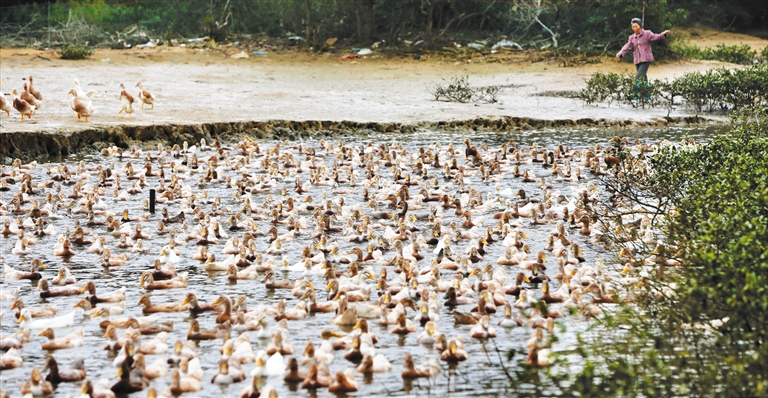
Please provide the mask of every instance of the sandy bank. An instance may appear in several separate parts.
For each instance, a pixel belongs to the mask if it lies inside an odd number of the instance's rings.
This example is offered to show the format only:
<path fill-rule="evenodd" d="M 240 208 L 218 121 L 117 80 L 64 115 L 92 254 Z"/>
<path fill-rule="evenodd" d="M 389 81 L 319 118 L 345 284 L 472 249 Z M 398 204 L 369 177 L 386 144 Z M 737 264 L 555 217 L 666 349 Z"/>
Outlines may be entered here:
<path fill-rule="evenodd" d="M 265 135 L 276 132 L 266 127 L 276 124 L 291 130 L 305 122 L 313 126 L 345 121 L 344 127 L 363 125 L 379 131 L 401 131 L 407 128 L 438 126 L 446 123 L 469 127 L 491 123 L 492 128 L 533 128 L 546 122 L 621 125 L 632 123 L 647 125 L 689 121 L 693 115 L 684 109 L 675 109 L 667 120 L 667 109 L 634 109 L 630 107 L 585 106 L 580 100 L 547 95 L 552 92 L 576 91 L 583 87 L 584 79 L 596 71 L 632 72 L 635 66 L 606 57 L 593 64 L 568 67 L 561 60 L 536 59 L 532 54 L 501 54 L 497 56 L 459 59 L 433 55 L 421 60 L 406 58 L 369 58 L 343 62 L 337 55 L 323 54 L 290 53 L 234 59 L 220 52 L 162 47 L 142 50 L 98 50 L 91 59 L 83 61 L 61 61 L 53 53 L 33 50 L 0 49 L 0 78 L 4 81 L 3 92 L 8 93 L 14 88 L 21 90 L 24 76 L 34 75 L 36 87 L 44 94 L 44 103 L 31 120 L 19 121 L 18 114 L 0 118 L 0 130 L 4 136 L 0 156 L 25 155 L 24 137 L 38 137 L 31 154 L 67 154 L 56 147 L 73 147 L 62 138 L 85 142 L 121 142 L 134 139 L 148 139 L 157 131 L 179 131 L 193 138 L 232 131 L 242 131 L 250 126 L 260 126 Z M 503 87 L 496 104 L 465 104 L 433 101 L 429 88 L 459 74 L 469 75 L 472 85 L 498 85 Z M 134 86 L 139 80 L 158 97 L 154 110 L 136 110 L 131 118 L 119 114 L 119 84 L 123 82 L 136 94 Z M 102 91 L 103 97 L 94 99 L 95 113 L 87 123 L 79 121 L 71 110 L 67 93 L 73 86 L 73 78 L 78 78 L 84 89 Z M 691 71 L 708 69 L 718 63 L 698 62 L 653 65 L 650 74 L 651 78 L 670 78 Z M 227 125 L 235 127 L 220 131 L 203 126 Z M 55 133 L 59 138 L 43 136 Z"/>

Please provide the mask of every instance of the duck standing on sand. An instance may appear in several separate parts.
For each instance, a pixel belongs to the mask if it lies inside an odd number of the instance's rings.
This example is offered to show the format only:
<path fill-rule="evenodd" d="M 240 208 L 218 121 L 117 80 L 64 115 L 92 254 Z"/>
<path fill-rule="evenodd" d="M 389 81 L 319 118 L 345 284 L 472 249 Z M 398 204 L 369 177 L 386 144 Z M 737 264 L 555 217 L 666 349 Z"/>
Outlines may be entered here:
<path fill-rule="evenodd" d="M 35 99 L 39 102 L 37 103 L 42 102 L 43 98 L 43 97 L 40 91 L 36 89 L 33 85 L 33 76 L 29 76 L 28 80 L 29 82 L 29 87 L 28 92 L 35 97 Z"/>
<path fill-rule="evenodd" d="M 12 104 L 13 102 L 12 100 L 10 101 L 6 98 L 4 93 L 0 92 L 0 111 L 2 111 L 6 112 L 8 117 L 10 117 L 10 112 L 13 108 Z M 0 81 L 0 85 L 3 85 L 2 81 Z"/>
<path fill-rule="evenodd" d="M 133 102 L 135 102 L 134 97 L 126 91 L 124 84 L 120 82 L 120 87 L 122 90 L 120 93 L 121 105 L 121 109 L 117 112 L 119 114 L 125 111 L 129 118 L 133 112 Z"/>
<path fill-rule="evenodd" d="M 23 85 L 23 90 L 20 96 L 21 99 L 27 102 L 32 105 L 37 109 L 39 109 L 41 104 L 34 95 L 33 96 L 29 90 L 29 86 L 25 83 Z"/>
<path fill-rule="evenodd" d="M 138 82 L 135 86 L 139 88 L 139 92 L 138 96 L 141 103 L 141 109 L 144 109 L 144 105 L 146 104 L 151 106 L 151 109 L 154 109 L 155 96 L 151 93 L 143 88 L 142 82 Z"/>
<path fill-rule="evenodd" d="M 77 78 L 75 78 L 73 82 L 76 87 L 75 92 L 76 90 L 76 97 L 81 101 L 87 102 L 91 100 L 94 96 L 98 97 L 102 96 L 96 91 L 92 90 L 87 92 L 87 93 L 83 91 Z"/>
<path fill-rule="evenodd" d="M 76 90 L 73 89 L 68 92 L 68 95 L 73 95 L 71 102 L 71 109 L 76 112 L 78 119 L 84 118 L 85 122 L 88 122 L 88 117 L 93 114 L 93 110 L 92 103 L 90 99 L 84 101 L 80 99 L 78 94 Z"/>
<path fill-rule="evenodd" d="M 34 113 L 35 109 L 34 105 L 31 104 L 24 100 L 19 97 L 16 88 L 11 93 L 13 101 L 13 106 L 21 115 L 21 121 L 23 121 L 25 115 L 30 119 L 33 113 Z"/>

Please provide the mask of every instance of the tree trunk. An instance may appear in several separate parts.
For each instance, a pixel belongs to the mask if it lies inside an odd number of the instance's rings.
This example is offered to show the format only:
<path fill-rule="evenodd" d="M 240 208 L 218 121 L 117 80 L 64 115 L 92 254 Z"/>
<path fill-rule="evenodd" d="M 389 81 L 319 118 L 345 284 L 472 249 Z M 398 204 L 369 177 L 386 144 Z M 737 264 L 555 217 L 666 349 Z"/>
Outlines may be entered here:
<path fill-rule="evenodd" d="M 364 24 L 363 30 L 361 38 L 365 43 L 369 43 L 373 41 L 374 25 L 373 11 L 374 1 L 372 0 L 363 0 L 364 7 L 362 11 Z"/>
<path fill-rule="evenodd" d="M 404 28 L 405 24 L 406 23 L 402 21 L 398 24 L 392 24 L 387 40 L 391 43 L 397 43 L 399 34 Z"/>
<path fill-rule="evenodd" d="M 306 42 L 309 43 L 313 42 L 312 36 L 312 32 L 311 9 L 311 0 L 305 0 L 306 10 L 306 30 L 305 34 L 306 38 Z"/>
<path fill-rule="evenodd" d="M 424 37 L 424 41 L 427 46 L 431 45 L 432 39 L 433 14 L 434 3 L 430 2 L 429 5 L 425 30 Z"/>
<path fill-rule="evenodd" d="M 443 4 L 440 4 L 438 8 L 437 24 L 436 25 L 437 29 L 441 29 L 439 28 L 441 27 L 443 22 L 444 8 Z"/>
<path fill-rule="evenodd" d="M 357 24 L 357 39 L 360 41 L 364 40 L 363 39 L 363 21 L 361 7 L 360 2 L 355 2 L 355 13 Z"/>

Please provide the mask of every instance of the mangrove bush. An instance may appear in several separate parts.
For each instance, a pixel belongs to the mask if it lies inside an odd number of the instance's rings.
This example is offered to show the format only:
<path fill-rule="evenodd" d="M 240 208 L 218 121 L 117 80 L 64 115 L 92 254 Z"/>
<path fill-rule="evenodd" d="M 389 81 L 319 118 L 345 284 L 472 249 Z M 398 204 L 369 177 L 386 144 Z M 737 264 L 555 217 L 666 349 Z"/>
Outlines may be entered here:
<path fill-rule="evenodd" d="M 678 103 L 700 112 L 706 109 L 710 111 L 735 109 L 757 105 L 768 105 L 768 67 L 762 63 L 742 69 L 713 68 L 705 72 L 690 72 L 672 80 L 636 81 L 632 76 L 597 72 L 586 80 L 586 87 L 580 91 L 579 96 L 586 104 L 618 102 L 635 106 L 663 106 L 671 109 Z M 677 98 L 681 102 L 674 102 Z"/>
<path fill-rule="evenodd" d="M 582 368 L 578 375 L 562 374 L 553 376 L 570 387 L 565 390 L 575 396 L 765 396 L 768 391 L 768 261 L 768 111 L 760 107 L 749 107 L 734 113 L 731 130 L 703 145 L 690 140 L 653 146 L 629 146 L 625 140 L 614 140 L 613 151 L 622 162 L 604 179 L 610 198 L 604 206 L 595 207 L 595 216 L 611 227 L 612 242 L 622 248 L 620 258 L 621 280 L 615 281 L 617 306 L 606 312 L 583 337 L 571 359 Z"/>
<path fill-rule="evenodd" d="M 673 46 L 673 51 L 685 58 L 703 60 L 711 60 L 731 63 L 745 65 L 752 65 L 757 59 L 758 55 L 757 51 L 752 50 L 750 46 L 746 44 L 736 45 L 726 45 L 721 43 L 712 48 L 703 48 L 693 45 Z"/>
<path fill-rule="evenodd" d="M 469 76 L 464 75 L 455 76 L 442 84 L 437 84 L 429 90 L 436 101 L 460 102 L 461 103 L 472 102 L 493 103 L 497 102 L 497 96 L 500 91 L 500 87 L 494 86 L 472 87 L 469 83 Z"/>
<path fill-rule="evenodd" d="M 75 44 L 70 44 L 63 47 L 58 51 L 62 59 L 73 60 L 80 60 L 85 59 L 89 57 L 93 54 L 94 50 L 88 46 Z"/>

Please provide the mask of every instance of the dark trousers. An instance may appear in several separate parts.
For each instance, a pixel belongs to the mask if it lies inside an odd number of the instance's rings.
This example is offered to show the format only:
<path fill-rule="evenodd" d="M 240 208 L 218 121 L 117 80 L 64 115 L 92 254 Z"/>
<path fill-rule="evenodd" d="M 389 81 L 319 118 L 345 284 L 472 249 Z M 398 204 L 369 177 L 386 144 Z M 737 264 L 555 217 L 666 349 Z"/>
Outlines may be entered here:
<path fill-rule="evenodd" d="M 643 80 L 647 80 L 647 76 L 646 76 L 648 69 L 650 65 L 650 62 L 642 62 L 638 64 L 636 64 L 636 67 L 637 71 L 635 79 L 638 80 L 642 79 Z"/>

